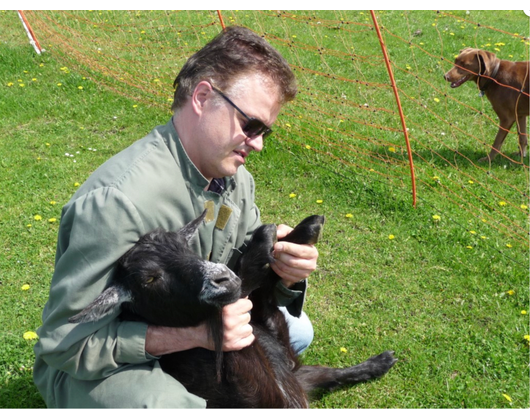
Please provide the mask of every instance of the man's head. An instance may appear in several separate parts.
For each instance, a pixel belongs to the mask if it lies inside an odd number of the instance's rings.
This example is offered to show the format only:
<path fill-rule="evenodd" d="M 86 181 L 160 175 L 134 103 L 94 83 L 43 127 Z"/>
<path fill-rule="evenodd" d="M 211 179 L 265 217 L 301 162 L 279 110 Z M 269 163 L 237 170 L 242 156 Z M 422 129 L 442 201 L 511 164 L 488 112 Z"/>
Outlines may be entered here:
<path fill-rule="evenodd" d="M 242 27 L 232 26 L 225 29 L 200 50 L 190 57 L 179 73 L 173 84 L 176 88 L 172 110 L 178 110 L 189 99 L 198 83 L 205 81 L 212 83 L 215 87 L 223 91 L 228 89 L 239 79 L 252 74 L 259 74 L 277 89 L 280 105 L 294 99 L 297 91 L 295 78 L 286 60 L 268 43 L 262 38 L 250 30 Z"/>
<path fill-rule="evenodd" d="M 234 175 L 240 166 L 244 165 L 250 153 L 262 151 L 264 138 L 270 133 L 270 128 L 274 123 L 283 104 L 296 96 L 296 80 L 285 59 L 265 41 L 250 30 L 239 27 L 229 27 L 189 59 L 182 69 L 175 81 L 177 87 L 173 109 L 175 113 L 173 121 L 180 139 L 190 159 L 207 180 Z"/>

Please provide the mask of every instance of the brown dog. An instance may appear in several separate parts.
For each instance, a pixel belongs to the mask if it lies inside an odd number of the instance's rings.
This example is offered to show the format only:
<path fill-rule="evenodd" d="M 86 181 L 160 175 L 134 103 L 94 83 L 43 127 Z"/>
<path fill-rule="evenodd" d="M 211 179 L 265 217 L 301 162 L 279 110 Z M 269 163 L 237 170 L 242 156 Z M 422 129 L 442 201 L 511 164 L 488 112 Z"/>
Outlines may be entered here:
<path fill-rule="evenodd" d="M 508 132 L 516 120 L 519 137 L 519 155 L 521 159 L 526 156 L 527 140 L 527 117 L 529 113 L 529 62 L 516 62 L 501 60 L 492 52 L 473 48 L 467 48 L 462 50 L 456 59 L 454 67 L 445 74 L 445 80 L 451 82 L 451 88 L 457 88 L 467 81 L 474 81 L 479 89 L 481 96 L 485 94 L 499 118 L 499 128 L 491 150 L 487 157 L 480 159 L 480 161 L 491 160 L 499 153 Z M 525 94 L 521 93 L 521 89 Z"/>

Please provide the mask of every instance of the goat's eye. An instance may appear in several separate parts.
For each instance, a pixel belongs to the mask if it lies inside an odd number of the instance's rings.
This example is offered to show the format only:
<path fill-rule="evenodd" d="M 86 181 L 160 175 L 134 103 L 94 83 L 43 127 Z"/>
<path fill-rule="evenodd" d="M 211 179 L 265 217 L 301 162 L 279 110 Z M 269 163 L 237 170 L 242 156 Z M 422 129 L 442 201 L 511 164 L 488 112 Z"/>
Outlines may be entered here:
<path fill-rule="evenodd" d="M 146 282 L 148 284 L 152 283 L 155 279 L 155 277 L 151 277 L 147 279 Z"/>

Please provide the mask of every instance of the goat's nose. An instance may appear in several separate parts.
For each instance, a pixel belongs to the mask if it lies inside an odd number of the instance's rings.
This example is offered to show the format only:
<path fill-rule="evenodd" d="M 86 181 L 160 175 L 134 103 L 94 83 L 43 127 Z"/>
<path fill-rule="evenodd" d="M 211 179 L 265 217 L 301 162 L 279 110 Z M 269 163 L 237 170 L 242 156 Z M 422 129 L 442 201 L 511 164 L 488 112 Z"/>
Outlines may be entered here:
<path fill-rule="evenodd" d="M 230 287 L 231 283 L 236 283 L 240 279 L 227 267 L 221 267 L 217 266 L 217 269 L 213 271 L 210 276 L 210 284 L 215 288 L 223 288 Z"/>
<path fill-rule="evenodd" d="M 220 277 L 217 277 L 210 280 L 210 283 L 215 287 L 226 287 L 227 283 L 228 285 L 232 279 L 230 276 L 224 276 Z"/>

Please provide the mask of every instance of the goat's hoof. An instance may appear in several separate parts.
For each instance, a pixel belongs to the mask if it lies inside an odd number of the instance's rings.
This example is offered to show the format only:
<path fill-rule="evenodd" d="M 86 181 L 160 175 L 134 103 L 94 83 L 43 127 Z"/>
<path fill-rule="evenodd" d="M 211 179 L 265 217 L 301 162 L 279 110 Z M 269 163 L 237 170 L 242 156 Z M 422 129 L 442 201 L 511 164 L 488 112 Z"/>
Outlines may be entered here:
<path fill-rule="evenodd" d="M 373 369 L 374 377 L 378 377 L 382 376 L 387 373 L 398 360 L 398 359 L 394 358 L 394 351 L 386 351 L 378 355 L 371 357 L 368 361 L 372 363 L 374 370 Z"/>

